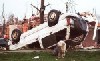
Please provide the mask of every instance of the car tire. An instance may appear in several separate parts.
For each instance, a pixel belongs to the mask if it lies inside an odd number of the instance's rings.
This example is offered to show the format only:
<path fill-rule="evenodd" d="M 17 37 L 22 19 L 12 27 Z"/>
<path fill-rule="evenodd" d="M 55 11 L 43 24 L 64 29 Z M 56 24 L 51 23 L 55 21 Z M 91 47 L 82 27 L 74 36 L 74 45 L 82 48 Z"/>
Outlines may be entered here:
<path fill-rule="evenodd" d="M 22 33 L 20 30 L 16 29 L 15 28 L 12 32 L 11 37 L 14 44 L 18 43 L 20 41 L 20 37 Z"/>
<path fill-rule="evenodd" d="M 51 10 L 48 14 L 48 26 L 50 27 L 56 25 L 58 23 L 59 17 L 61 13 L 60 11 L 56 10 Z"/>

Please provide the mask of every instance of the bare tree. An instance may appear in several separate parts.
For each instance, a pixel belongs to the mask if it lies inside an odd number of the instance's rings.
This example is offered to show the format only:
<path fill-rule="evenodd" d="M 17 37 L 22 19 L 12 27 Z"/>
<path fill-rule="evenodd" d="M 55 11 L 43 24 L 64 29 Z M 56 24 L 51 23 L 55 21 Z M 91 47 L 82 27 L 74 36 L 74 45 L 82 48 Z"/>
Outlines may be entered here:
<path fill-rule="evenodd" d="M 14 24 L 14 14 L 10 14 L 8 17 L 9 24 L 12 25 Z"/>
<path fill-rule="evenodd" d="M 31 6 L 33 6 L 36 10 L 37 8 L 37 10 L 40 14 L 40 22 L 41 24 L 44 23 L 44 13 L 46 6 L 49 6 L 51 4 L 45 5 L 44 4 L 44 0 L 41 0 L 41 6 L 42 7 L 38 8 L 35 6 L 31 4 Z"/>

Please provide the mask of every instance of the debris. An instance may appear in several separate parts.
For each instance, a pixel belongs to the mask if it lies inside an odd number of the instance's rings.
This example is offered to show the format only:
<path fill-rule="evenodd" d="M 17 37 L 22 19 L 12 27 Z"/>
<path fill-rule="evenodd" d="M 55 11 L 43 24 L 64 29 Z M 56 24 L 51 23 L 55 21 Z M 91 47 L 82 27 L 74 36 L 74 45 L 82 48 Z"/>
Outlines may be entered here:
<path fill-rule="evenodd" d="M 72 59 L 71 61 L 76 61 Z"/>
<path fill-rule="evenodd" d="M 74 59 L 73 61 L 75 61 Z"/>
<path fill-rule="evenodd" d="M 34 59 L 39 59 L 39 56 L 35 56 Z"/>
<path fill-rule="evenodd" d="M 58 60 L 57 58 L 56 60 Z"/>
<path fill-rule="evenodd" d="M 91 47 L 85 47 L 84 49 L 90 50 L 94 48 L 94 46 L 89 46 Z"/>

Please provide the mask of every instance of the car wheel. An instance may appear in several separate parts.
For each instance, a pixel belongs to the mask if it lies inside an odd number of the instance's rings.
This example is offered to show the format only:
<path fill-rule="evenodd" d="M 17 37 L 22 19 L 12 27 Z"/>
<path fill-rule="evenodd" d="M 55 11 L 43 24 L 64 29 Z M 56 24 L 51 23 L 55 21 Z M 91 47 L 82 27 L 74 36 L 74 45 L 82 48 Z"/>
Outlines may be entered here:
<path fill-rule="evenodd" d="M 16 29 L 15 28 L 12 32 L 11 37 L 14 44 L 19 42 L 20 38 L 20 37 L 22 33 L 20 30 Z"/>
<path fill-rule="evenodd" d="M 51 10 L 48 14 L 48 26 L 51 26 L 49 27 L 56 25 L 58 23 L 59 17 L 61 13 L 60 11 L 56 10 Z"/>

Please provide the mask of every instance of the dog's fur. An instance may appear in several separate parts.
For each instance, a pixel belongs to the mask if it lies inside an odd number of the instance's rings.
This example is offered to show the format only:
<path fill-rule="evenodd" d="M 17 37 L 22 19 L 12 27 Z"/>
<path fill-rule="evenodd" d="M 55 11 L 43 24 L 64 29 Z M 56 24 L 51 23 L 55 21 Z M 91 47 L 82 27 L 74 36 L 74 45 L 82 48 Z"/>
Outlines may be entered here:
<path fill-rule="evenodd" d="M 66 49 L 66 42 L 65 44 L 64 40 L 60 40 L 57 44 L 55 50 L 55 54 L 56 54 L 58 58 L 64 58 Z"/>

